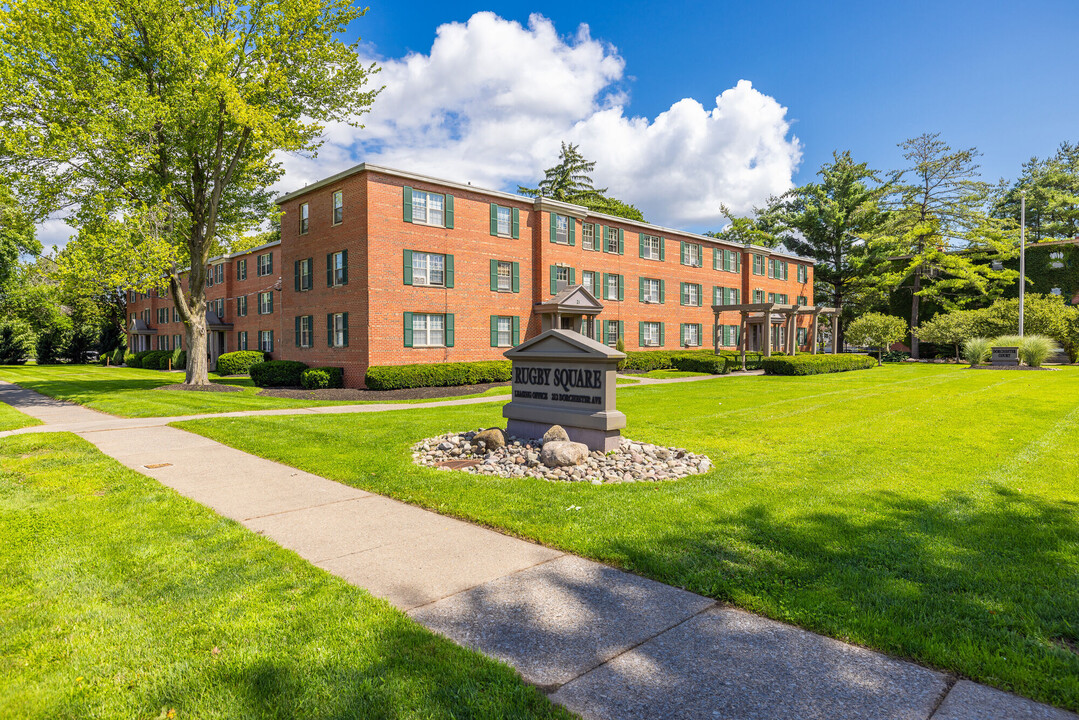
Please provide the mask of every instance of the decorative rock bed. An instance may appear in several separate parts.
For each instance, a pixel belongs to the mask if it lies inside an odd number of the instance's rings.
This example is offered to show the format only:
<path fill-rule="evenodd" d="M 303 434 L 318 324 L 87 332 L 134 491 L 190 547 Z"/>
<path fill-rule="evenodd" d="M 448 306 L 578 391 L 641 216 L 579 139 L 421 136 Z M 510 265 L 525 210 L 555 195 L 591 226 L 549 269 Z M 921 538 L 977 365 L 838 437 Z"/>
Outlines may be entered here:
<path fill-rule="evenodd" d="M 418 442 L 412 448 L 413 461 L 419 465 L 449 470 L 460 470 L 476 474 L 509 477 L 532 477 L 565 482 L 590 482 L 594 484 L 674 480 L 709 471 L 713 465 L 708 457 L 688 452 L 680 448 L 669 448 L 622 438 L 620 449 L 606 453 L 595 451 L 582 454 L 582 463 L 550 467 L 543 460 L 553 463 L 565 462 L 566 446 L 576 446 L 580 444 L 553 440 L 531 440 L 502 435 L 502 431 L 496 428 L 462 433 L 450 433 Z M 482 433 L 489 439 L 493 431 L 500 436 L 489 443 L 476 437 Z M 543 453 L 544 445 L 556 445 L 558 452 Z M 505 445 L 495 448 L 504 440 Z"/>

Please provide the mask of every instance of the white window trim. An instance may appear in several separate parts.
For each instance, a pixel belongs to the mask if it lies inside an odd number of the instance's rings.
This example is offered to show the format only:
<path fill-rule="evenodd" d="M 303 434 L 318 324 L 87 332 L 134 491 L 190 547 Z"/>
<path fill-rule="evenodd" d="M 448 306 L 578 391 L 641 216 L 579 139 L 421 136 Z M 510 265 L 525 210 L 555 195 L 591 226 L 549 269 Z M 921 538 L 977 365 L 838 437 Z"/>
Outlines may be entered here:
<path fill-rule="evenodd" d="M 496 323 L 496 341 L 498 347 L 508 347 L 512 346 L 512 316 L 497 316 Z M 503 332 L 505 333 L 505 342 L 503 342 Z M 503 322 L 505 322 L 505 332 L 503 329 Z"/>
<path fill-rule="evenodd" d="M 334 226 L 339 225 L 343 223 L 343 191 L 339 191 L 332 192 L 331 209 L 331 224 Z M 341 219 L 337 219 L 337 212 L 340 208 L 341 212 Z M 340 205 L 338 202 L 340 199 Z"/>
<path fill-rule="evenodd" d="M 643 334 L 642 341 L 642 345 L 646 347 L 659 347 L 659 322 L 643 322 L 642 327 Z"/>
<path fill-rule="evenodd" d="M 497 261 L 496 272 L 496 279 L 497 291 L 502 292 L 512 292 L 512 262 L 506 261 Z"/>
<path fill-rule="evenodd" d="M 660 260 L 661 254 L 660 248 L 661 239 L 657 236 L 648 234 L 644 234 L 642 239 L 647 253 L 642 259 Z"/>
<path fill-rule="evenodd" d="M 446 211 L 446 199 L 444 194 L 436 193 L 414 189 L 412 192 L 412 223 L 436 227 L 445 227 Z M 440 198 L 441 206 L 441 222 L 431 222 L 431 203 L 428 201 L 433 197 Z M 418 204 L 422 204 L 424 209 L 424 215 L 421 217 L 417 217 L 416 211 Z M 417 199 L 422 196 L 423 198 L 423 203 L 417 203 Z"/>
<path fill-rule="evenodd" d="M 445 315 L 440 314 L 420 313 L 415 313 L 412 317 L 413 339 L 413 347 L 423 348 L 438 347 L 445 347 Z M 441 337 L 441 342 L 437 343 L 430 343 L 431 327 L 431 318 L 441 318 L 442 324 L 440 329 Z M 417 342 L 417 322 L 421 318 L 424 325 L 423 331 L 424 343 Z"/>
<path fill-rule="evenodd" d="M 644 281 L 646 284 L 644 295 L 644 302 L 648 304 L 659 304 L 660 300 L 660 281 L 657 279 L 652 279 L 646 278 Z"/>
<path fill-rule="evenodd" d="M 444 254 L 435 253 L 413 252 L 411 257 L 412 267 L 412 282 L 414 286 L 441 287 L 445 287 L 446 275 L 446 263 Z M 441 259 L 441 273 L 442 277 L 441 282 L 431 282 L 430 279 L 432 271 L 431 260 L 436 257 Z M 422 258 L 424 267 L 420 270 L 417 269 L 417 260 Z M 335 269 L 335 285 L 337 278 Z M 334 261 L 336 264 L 336 256 Z"/>
<path fill-rule="evenodd" d="M 582 250 L 595 251 L 595 224 L 591 223 L 583 223 L 582 228 Z"/>
<path fill-rule="evenodd" d="M 496 236 L 509 238 L 512 234 L 512 208 L 496 205 Z M 503 213 L 505 213 L 505 229 L 503 229 Z"/>

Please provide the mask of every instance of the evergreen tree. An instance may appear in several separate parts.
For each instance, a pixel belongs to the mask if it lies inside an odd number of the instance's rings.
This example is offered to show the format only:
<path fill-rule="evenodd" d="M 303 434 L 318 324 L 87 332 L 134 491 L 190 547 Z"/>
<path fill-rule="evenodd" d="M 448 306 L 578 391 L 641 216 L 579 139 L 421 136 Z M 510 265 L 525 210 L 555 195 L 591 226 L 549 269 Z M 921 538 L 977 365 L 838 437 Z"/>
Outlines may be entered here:
<path fill-rule="evenodd" d="M 634 206 L 606 196 L 607 188 L 596 189 L 591 176 L 597 162 L 586 160 L 579 150 L 580 146 L 562 141 L 558 164 L 546 170 L 544 178 L 536 189 L 518 186 L 518 193 L 532 197 L 545 197 L 564 202 L 580 205 L 595 211 L 644 222 L 644 217 L 640 210 Z"/>
<path fill-rule="evenodd" d="M 1009 219 L 1018 224 L 1021 219 L 1021 192 L 1026 190 L 1026 217 L 1028 242 L 1035 242 L 1048 239 L 1066 239 L 1079 237 L 1079 144 L 1063 142 L 1053 157 L 1042 159 L 1035 157 L 1023 165 L 1020 177 L 1012 183 L 1001 181 L 993 209 L 994 217 Z"/>

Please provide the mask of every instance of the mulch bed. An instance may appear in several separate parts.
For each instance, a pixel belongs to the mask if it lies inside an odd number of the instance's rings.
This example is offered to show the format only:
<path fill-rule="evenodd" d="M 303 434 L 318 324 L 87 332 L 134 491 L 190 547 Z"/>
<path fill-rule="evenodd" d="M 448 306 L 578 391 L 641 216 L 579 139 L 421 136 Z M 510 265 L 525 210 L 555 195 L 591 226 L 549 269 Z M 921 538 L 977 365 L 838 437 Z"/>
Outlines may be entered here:
<path fill-rule="evenodd" d="M 441 398 L 482 393 L 491 388 L 509 386 L 509 382 L 501 382 L 447 387 L 432 387 L 377 391 L 351 388 L 308 390 L 300 388 L 264 388 L 257 394 L 260 396 L 307 400 L 336 401 L 387 401 Z"/>
<path fill-rule="evenodd" d="M 181 383 L 171 384 L 156 387 L 155 390 L 175 390 L 205 392 L 242 392 L 242 388 L 234 386 L 214 383 L 207 385 L 202 385 L 194 386 Z"/>

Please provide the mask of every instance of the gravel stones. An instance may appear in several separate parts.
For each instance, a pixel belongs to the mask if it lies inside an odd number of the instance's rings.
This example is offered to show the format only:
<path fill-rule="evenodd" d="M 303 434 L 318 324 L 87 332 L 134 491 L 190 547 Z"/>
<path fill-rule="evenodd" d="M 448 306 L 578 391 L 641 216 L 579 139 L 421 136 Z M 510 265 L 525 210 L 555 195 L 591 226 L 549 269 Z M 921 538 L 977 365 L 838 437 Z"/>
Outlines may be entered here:
<path fill-rule="evenodd" d="M 709 471 L 713 465 L 708 457 L 691 453 L 681 448 L 669 448 L 622 438 L 619 449 L 604 453 L 599 451 L 587 452 L 586 446 L 580 445 L 584 452 L 579 464 L 547 466 L 542 459 L 546 444 L 543 440 L 524 439 L 504 435 L 505 447 L 493 448 L 479 438 L 483 428 L 474 431 L 447 434 L 423 440 L 413 446 L 412 459 L 418 465 L 483 475 L 507 477 L 532 477 L 554 481 L 602 484 L 675 480 Z M 462 468 L 460 462 L 453 462 L 454 468 L 443 466 L 449 461 L 474 460 L 477 464 Z M 572 446 L 580 444 L 557 440 L 550 444 L 565 443 Z"/>
<path fill-rule="evenodd" d="M 581 465 L 588 459 L 589 451 L 585 444 L 567 441 L 556 440 L 545 442 L 540 453 L 539 460 L 546 466 L 552 468 Z"/>

